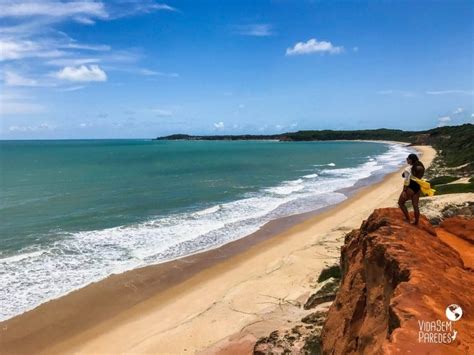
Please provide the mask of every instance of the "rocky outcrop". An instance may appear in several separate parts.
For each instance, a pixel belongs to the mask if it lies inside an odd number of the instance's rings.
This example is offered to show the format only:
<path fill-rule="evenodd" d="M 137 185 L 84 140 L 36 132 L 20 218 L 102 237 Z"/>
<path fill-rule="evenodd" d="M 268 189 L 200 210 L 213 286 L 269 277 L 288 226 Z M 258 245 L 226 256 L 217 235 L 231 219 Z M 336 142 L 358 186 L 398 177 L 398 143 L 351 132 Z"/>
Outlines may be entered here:
<path fill-rule="evenodd" d="M 474 218 L 474 193 L 456 193 L 454 194 L 437 195 L 427 198 L 422 198 L 420 201 L 420 210 L 422 214 L 426 216 L 432 225 L 439 225 L 445 220 L 454 217 L 459 216 L 467 218 Z"/>
<path fill-rule="evenodd" d="M 283 354 L 320 354 L 320 334 L 328 312 L 329 303 L 335 299 L 340 282 L 340 269 L 338 265 L 332 265 L 322 270 L 318 280 L 318 287 L 315 293 L 311 294 L 302 308 L 310 311 L 298 322 L 289 329 L 281 329 L 273 331 L 270 335 L 259 339 L 255 344 L 253 353 L 256 355 Z"/>
<path fill-rule="evenodd" d="M 474 220 L 456 217 L 447 219 L 435 230 L 424 216 L 417 227 L 405 222 L 399 209 L 376 209 L 360 229 L 347 234 L 341 254 L 342 281 L 336 298 L 330 308 L 321 336 L 322 352 L 328 354 L 404 354 L 408 353 L 417 354 L 463 354 L 474 353 L 474 282 L 472 245 Z M 447 321 L 446 308 L 452 304 L 458 304 L 464 311 L 462 317 L 454 322 Z"/>
<path fill-rule="evenodd" d="M 458 216 L 456 217 L 450 218 L 442 222 L 441 227 L 444 230 L 452 234 L 456 235 L 456 236 L 465 240 L 474 246 L 474 224 L 472 220 Z"/>

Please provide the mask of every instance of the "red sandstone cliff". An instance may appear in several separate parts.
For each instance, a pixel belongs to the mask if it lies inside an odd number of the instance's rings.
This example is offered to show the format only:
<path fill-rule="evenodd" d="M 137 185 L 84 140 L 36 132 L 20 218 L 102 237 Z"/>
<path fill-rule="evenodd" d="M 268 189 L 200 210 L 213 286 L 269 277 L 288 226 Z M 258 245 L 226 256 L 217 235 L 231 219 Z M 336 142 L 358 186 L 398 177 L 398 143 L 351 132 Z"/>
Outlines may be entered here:
<path fill-rule="evenodd" d="M 348 354 L 352 353 L 375 354 L 474 354 L 474 221 L 455 217 L 444 221 L 439 228 L 434 229 L 426 219 L 422 218 L 418 227 L 405 223 L 399 209 L 377 209 L 362 226 L 347 235 L 341 253 L 342 282 L 336 298 L 330 309 L 321 336 L 323 354 Z M 447 321 L 445 310 L 450 303 L 460 305 L 463 310 L 462 318 L 455 322 L 450 323 L 452 328 L 420 334 L 420 322 Z M 445 341 L 444 345 L 419 342 L 420 335 L 426 340 Z M 456 339 L 451 341 L 456 330 Z"/>

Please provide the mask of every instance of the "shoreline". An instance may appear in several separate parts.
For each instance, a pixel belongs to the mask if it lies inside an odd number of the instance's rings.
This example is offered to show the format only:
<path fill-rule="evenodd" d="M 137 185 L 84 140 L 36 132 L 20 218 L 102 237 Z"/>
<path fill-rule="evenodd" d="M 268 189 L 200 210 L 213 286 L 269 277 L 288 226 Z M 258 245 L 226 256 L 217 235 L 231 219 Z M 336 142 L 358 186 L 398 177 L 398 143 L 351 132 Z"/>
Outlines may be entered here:
<path fill-rule="evenodd" d="M 391 172 L 384 171 L 384 172 L 375 171 L 369 176 L 356 181 L 353 186 L 340 188 L 331 192 L 335 194 L 342 194 L 346 197 L 340 202 L 334 202 L 328 205 L 304 212 L 300 212 L 287 216 L 277 217 L 262 224 L 253 232 L 241 236 L 237 239 L 225 242 L 224 244 L 210 245 L 182 255 L 173 256 L 170 258 L 150 263 L 135 266 L 131 268 L 120 268 L 100 278 L 93 279 L 74 288 L 70 289 L 63 293 L 54 295 L 27 309 L 8 318 L 0 318 L 0 324 L 37 308 L 44 304 L 66 296 L 71 293 L 87 287 L 92 284 L 100 282 L 111 276 L 150 266 L 155 266 L 167 263 L 222 247 L 226 244 L 245 238 L 255 238 L 258 240 L 263 240 L 269 238 L 282 232 L 289 228 L 331 208 L 343 201 L 349 198 L 360 189 L 378 182 Z M 397 145 L 406 147 L 409 143 L 395 141 L 375 140 L 352 140 L 354 142 L 363 142 L 383 144 L 389 146 Z M 334 141 L 315 141 L 318 142 L 351 142 L 351 140 L 332 140 Z M 260 234 L 267 235 L 263 239 Z M 299 179 L 306 177 L 300 176 Z M 15 254 L 12 258 L 16 258 Z"/>
<path fill-rule="evenodd" d="M 285 242 L 296 234 L 304 232 L 316 224 L 324 222 L 375 190 L 383 188 L 390 180 L 399 181 L 398 171 L 384 176 L 383 180 L 370 185 L 360 187 L 345 200 L 338 204 L 326 207 L 321 210 L 270 221 L 257 232 L 219 247 L 160 264 L 148 266 L 112 276 L 45 303 L 32 310 L 0 323 L 1 328 L 0 339 L 1 346 L 16 352 L 45 351 L 49 353 L 75 351 L 81 352 L 100 351 L 128 351 L 121 346 L 110 350 L 105 344 L 110 344 L 109 329 L 115 329 L 120 332 L 121 326 L 140 318 L 147 318 L 149 307 L 166 313 L 166 305 L 170 306 L 176 296 L 186 296 L 191 288 L 197 292 L 204 287 L 200 284 L 219 278 L 220 271 L 228 272 L 233 269 L 245 267 L 245 260 L 258 259 L 261 251 L 268 251 Z M 186 318 L 196 312 L 189 311 L 179 315 L 182 319 L 173 319 L 173 311 L 166 321 L 170 324 L 181 321 L 187 322 Z M 423 159 L 432 159 L 434 151 L 431 147 L 414 147 L 423 153 Z M 188 349 L 202 349 L 210 343 L 189 345 Z M 142 341 L 127 350 L 138 351 L 145 345 Z M 194 305 L 198 310 L 202 307 L 199 297 Z M 165 350 L 180 351 L 169 345 Z M 99 346 L 97 342 L 104 338 L 108 339 Z M 209 326 L 208 333 L 212 333 L 213 326 Z M 221 293 L 227 289 L 221 285 Z M 78 344 L 85 342 L 83 349 Z M 193 309 L 193 304 L 187 304 L 189 308 Z M 398 198 L 399 183 L 396 189 Z M 146 340 L 146 349 L 150 349 Z M 246 269 L 252 274 L 253 269 Z M 383 203 L 383 198 L 377 204 Z M 321 269 L 323 264 L 316 267 Z M 230 330 L 227 335 L 234 333 Z M 360 224 L 359 217 L 356 224 Z M 129 336 L 135 338 L 141 336 Z"/>

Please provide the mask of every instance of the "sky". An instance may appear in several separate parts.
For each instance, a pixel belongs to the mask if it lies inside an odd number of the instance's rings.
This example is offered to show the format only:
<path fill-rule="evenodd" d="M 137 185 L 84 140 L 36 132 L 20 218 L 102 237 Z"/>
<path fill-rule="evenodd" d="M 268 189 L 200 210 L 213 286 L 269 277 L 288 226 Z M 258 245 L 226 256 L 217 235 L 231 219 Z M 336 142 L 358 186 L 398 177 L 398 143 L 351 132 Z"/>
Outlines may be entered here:
<path fill-rule="evenodd" d="M 108 1 L 0 0 L 0 139 L 148 138 L 176 133 L 201 134 L 270 134 L 308 129 L 352 129 L 391 128 L 415 130 L 473 122 L 474 77 L 473 70 L 474 1 L 355 1 L 225 0 L 154 1 L 122 0 Z"/>

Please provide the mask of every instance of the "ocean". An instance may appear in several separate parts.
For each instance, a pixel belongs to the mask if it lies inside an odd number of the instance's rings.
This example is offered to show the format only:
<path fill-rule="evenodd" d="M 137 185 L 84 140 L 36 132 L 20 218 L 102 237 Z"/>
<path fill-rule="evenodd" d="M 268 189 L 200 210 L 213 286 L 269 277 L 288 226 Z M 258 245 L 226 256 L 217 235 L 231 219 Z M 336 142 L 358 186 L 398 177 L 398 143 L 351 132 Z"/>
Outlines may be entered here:
<path fill-rule="evenodd" d="M 196 141 L 106 140 L 58 140 L 54 141 L 0 141 L 0 304 L 0 320 L 7 319 L 31 309 L 42 303 L 115 273 L 166 261 L 219 246 L 250 234 L 270 220 L 308 212 L 339 203 L 348 197 L 340 190 L 350 188 L 364 179 L 378 179 L 401 166 L 411 148 L 395 144 L 363 142 Z"/>

